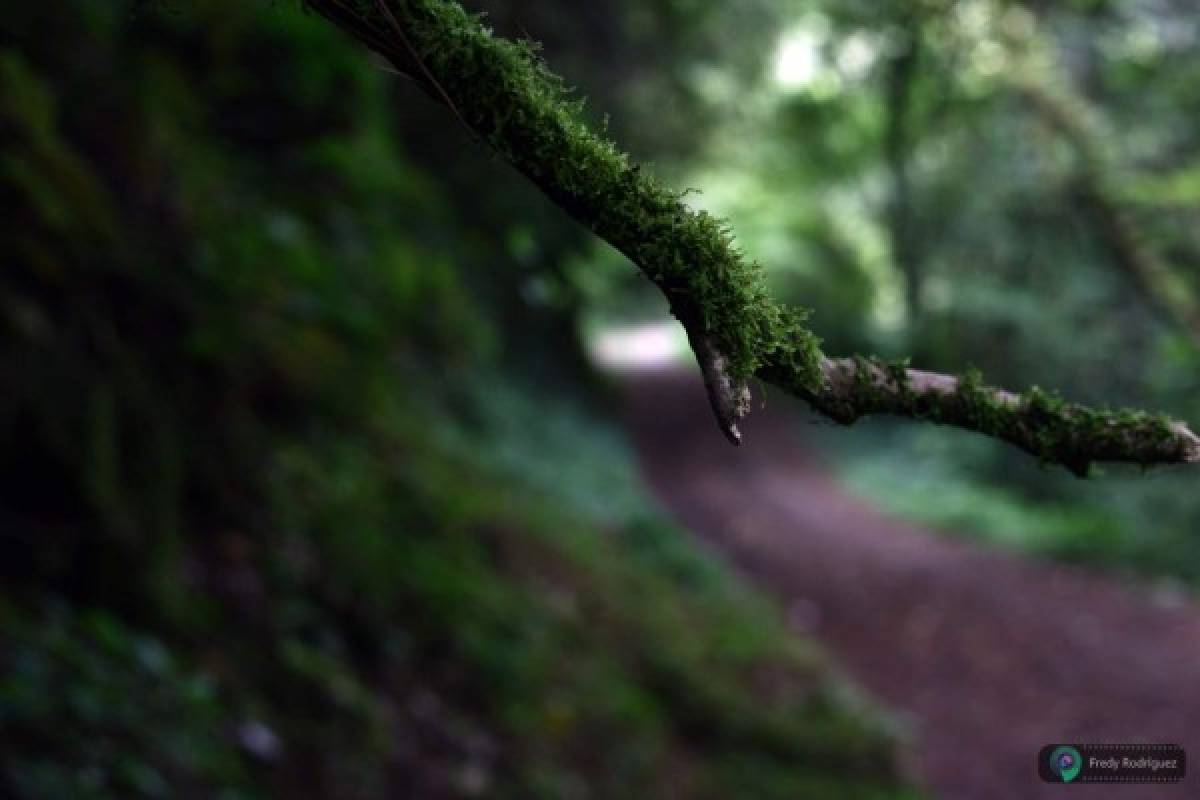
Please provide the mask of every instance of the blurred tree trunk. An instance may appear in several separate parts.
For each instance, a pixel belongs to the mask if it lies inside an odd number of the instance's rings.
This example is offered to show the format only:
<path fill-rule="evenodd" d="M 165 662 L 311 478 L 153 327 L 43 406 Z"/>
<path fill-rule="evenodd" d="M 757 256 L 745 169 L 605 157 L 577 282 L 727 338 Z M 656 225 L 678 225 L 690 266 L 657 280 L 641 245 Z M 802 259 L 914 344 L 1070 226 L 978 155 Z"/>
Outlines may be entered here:
<path fill-rule="evenodd" d="M 888 119 L 885 137 L 885 155 L 891 178 L 891 195 L 889 205 L 890 236 L 893 259 L 905 277 L 905 293 L 907 320 L 910 332 L 915 332 L 919 326 L 922 313 L 922 273 L 919 235 L 914 229 L 914 204 L 912 194 L 910 165 L 912 152 L 911 113 L 914 82 L 919 66 L 921 47 L 920 24 L 910 13 L 901 25 L 896 52 L 887 66 L 887 101 Z"/>
<path fill-rule="evenodd" d="M 1118 168 L 1106 151 L 1102 135 L 1092 127 L 1092 112 L 1084 98 L 1060 81 L 1052 85 L 1021 79 L 1016 86 L 1037 116 L 1067 142 L 1078 162 L 1074 193 L 1091 219 L 1097 236 L 1106 246 L 1115 265 L 1123 272 L 1146 301 L 1190 340 L 1195 347 L 1200 348 L 1200 299 L 1186 278 L 1162 259 L 1150 238 L 1140 227 L 1132 212 L 1121 199 L 1116 183 Z"/>

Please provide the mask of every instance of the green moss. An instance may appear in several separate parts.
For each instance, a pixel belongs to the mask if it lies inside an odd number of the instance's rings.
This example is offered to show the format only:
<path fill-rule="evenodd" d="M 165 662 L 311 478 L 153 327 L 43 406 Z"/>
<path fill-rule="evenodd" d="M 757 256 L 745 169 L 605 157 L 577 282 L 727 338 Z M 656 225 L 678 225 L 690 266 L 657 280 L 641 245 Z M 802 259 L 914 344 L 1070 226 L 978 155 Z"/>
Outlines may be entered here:
<path fill-rule="evenodd" d="M 1070 403 L 1056 393 L 1036 387 L 1017 397 L 985 385 L 981 372 L 972 368 L 957 377 L 954 392 L 915 391 L 907 359 L 890 361 L 855 354 L 837 367 L 845 373 L 830 384 L 817 383 L 815 389 L 788 376 L 789 365 L 780 365 L 768 371 L 768 378 L 804 398 L 818 411 L 845 425 L 871 414 L 892 414 L 939 424 L 954 425 L 1009 442 L 1037 457 L 1043 464 L 1061 464 L 1079 476 L 1086 476 L 1093 461 L 1116 460 L 1148 464 L 1181 459 L 1184 442 L 1173 432 L 1171 419 L 1130 409 L 1098 410 Z"/>
<path fill-rule="evenodd" d="M 770 360 L 780 360 L 795 368 L 802 383 L 809 384 L 817 377 L 818 341 L 802 326 L 806 311 L 778 307 L 770 300 L 761 268 L 737 249 L 726 223 L 708 213 L 687 208 L 682 194 L 663 186 L 609 140 L 591 131 L 581 115 L 582 106 L 537 56 L 535 44 L 498 38 L 457 4 L 438 0 L 406 0 L 389 6 L 405 32 L 398 35 L 395 22 L 371 0 L 363 0 L 356 5 L 364 25 L 354 29 L 360 38 L 406 66 L 434 97 L 447 104 L 468 127 L 572 215 L 631 259 L 665 293 L 674 314 L 690 329 L 708 333 L 728 359 L 732 376 L 744 381 Z M 307 4 L 325 14 L 333 4 L 312 0 Z"/>

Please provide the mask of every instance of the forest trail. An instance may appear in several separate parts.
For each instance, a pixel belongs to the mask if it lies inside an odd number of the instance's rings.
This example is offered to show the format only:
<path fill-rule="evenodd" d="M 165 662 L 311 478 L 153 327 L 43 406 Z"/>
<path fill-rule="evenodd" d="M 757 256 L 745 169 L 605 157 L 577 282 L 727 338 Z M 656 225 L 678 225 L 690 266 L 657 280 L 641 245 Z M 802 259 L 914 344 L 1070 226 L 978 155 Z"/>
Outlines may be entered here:
<path fill-rule="evenodd" d="M 781 602 L 794 628 L 818 638 L 861 686 L 904 719 L 915 739 L 918 776 L 936 798 L 977 800 L 1070 797 L 1179 798 L 1200 796 L 1195 765 L 1184 784 L 1058 787 L 1041 783 L 1036 774 L 1036 752 L 1052 741 L 1178 743 L 1200 755 L 1200 606 L 1078 569 L 1024 559 L 889 518 L 844 492 L 806 449 L 790 403 L 774 397 L 767 409 L 756 408 L 743 429 L 746 445 L 733 449 L 715 428 L 698 375 L 647 369 L 623 376 L 626 418 L 648 482 L 674 516 Z"/>

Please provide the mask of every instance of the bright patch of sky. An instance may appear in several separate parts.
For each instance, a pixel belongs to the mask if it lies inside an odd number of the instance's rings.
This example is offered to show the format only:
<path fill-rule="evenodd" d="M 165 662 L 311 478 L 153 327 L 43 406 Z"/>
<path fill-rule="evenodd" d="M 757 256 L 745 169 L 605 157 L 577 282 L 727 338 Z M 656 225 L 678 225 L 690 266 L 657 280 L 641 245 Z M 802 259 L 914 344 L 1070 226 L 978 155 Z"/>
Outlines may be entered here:
<path fill-rule="evenodd" d="M 879 44 L 875 38 L 865 33 L 858 32 L 846 38 L 836 50 L 836 64 L 839 71 L 844 77 L 850 80 L 858 80 L 865 76 L 868 71 L 875 62 L 879 54 Z"/>
<path fill-rule="evenodd" d="M 809 27 L 802 27 L 793 30 L 784 35 L 779 43 L 776 55 L 773 74 L 777 84 L 784 88 L 802 88 L 811 84 L 821 71 L 822 64 L 821 47 L 821 37 L 818 31 Z"/>
<path fill-rule="evenodd" d="M 786 91 L 821 89 L 825 91 L 841 89 L 844 83 L 856 81 L 864 77 L 878 58 L 880 47 L 877 37 L 861 32 L 835 39 L 828 22 L 824 17 L 813 16 L 795 25 L 782 35 L 777 44 L 772 74 L 777 87 Z"/>

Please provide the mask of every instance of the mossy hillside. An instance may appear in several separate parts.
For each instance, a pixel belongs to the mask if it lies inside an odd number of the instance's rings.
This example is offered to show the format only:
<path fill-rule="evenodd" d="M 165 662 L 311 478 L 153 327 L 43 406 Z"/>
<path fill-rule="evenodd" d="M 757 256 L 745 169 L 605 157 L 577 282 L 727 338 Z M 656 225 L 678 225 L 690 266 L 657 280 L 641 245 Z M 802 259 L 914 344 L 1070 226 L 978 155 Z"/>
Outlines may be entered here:
<path fill-rule="evenodd" d="M 467 768 L 482 776 L 494 796 L 555 797 L 582 785 L 601 795 L 728 797 L 752 785 L 760 797 L 820 796 L 826 792 L 881 798 L 913 796 L 894 778 L 894 745 L 874 717 L 810 647 L 796 641 L 766 604 L 739 586 L 620 486 L 601 487 L 623 498 L 623 511 L 602 523 L 523 483 L 521 476 L 492 474 L 457 455 L 426 458 L 419 469 L 391 478 L 378 463 L 380 442 L 343 436 L 293 442 L 276 453 L 270 513 L 280 521 L 273 536 L 256 539 L 240 577 L 260 587 L 257 603 L 218 611 L 211 624 L 188 624 L 201 643 L 181 639 L 179 627 L 131 626 L 100 599 L 96 610 L 53 602 L 39 610 L 5 606 L 3 619 L 14 640 L 0 664 L 0 695 L 6 702 L 4 777 L 24 796 L 154 797 L 161 785 L 246 798 L 300 791 L 367 797 L 386 795 L 388 770 L 401 767 L 415 784 L 433 787 Z M 236 738 L 263 729 L 282 751 L 259 764 Z M 410 433 L 396 440 L 432 455 L 443 445 Z M 587 436 L 550 445 L 588 459 Z M 419 742 L 417 753 L 396 753 L 396 741 Z M 258 547 L 277 547 L 287 558 L 273 558 Z M 223 537 L 221 549 L 248 547 Z"/>

